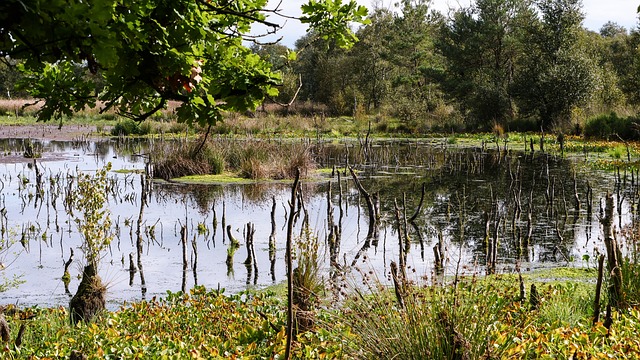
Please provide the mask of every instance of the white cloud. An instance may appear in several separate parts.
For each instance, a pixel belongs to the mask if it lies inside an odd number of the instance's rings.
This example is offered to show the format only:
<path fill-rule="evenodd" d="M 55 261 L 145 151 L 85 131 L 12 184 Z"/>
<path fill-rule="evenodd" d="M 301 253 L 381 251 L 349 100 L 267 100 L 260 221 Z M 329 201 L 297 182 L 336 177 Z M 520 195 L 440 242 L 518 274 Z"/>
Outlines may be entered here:
<path fill-rule="evenodd" d="M 584 27 L 597 32 L 606 21 L 613 21 L 629 29 L 638 28 L 638 16 L 636 12 L 640 1 L 628 0 L 583 0 L 583 10 L 586 14 Z M 307 27 L 296 20 L 288 19 L 271 15 L 268 20 L 284 25 L 282 29 L 274 36 L 265 37 L 260 41 L 274 41 L 282 37 L 281 43 L 292 48 L 296 40 L 305 34 Z M 291 16 L 301 16 L 300 6 L 308 0 L 269 0 L 269 7 L 272 8 L 281 3 L 280 8 L 282 13 Z M 445 13 L 450 8 L 457 8 L 461 6 L 469 6 L 472 0 L 432 0 L 432 9 Z M 390 6 L 398 0 L 357 0 L 357 2 L 370 8 L 374 2 L 386 6 Z M 265 28 L 257 25 L 251 31 L 255 34 L 264 33 Z"/>

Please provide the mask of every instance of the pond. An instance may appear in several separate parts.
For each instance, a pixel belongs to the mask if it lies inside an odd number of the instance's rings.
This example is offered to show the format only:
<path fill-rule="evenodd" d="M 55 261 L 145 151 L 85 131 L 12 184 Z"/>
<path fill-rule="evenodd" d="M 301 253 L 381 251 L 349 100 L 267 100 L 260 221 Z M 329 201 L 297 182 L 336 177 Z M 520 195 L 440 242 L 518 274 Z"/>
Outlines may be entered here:
<path fill-rule="evenodd" d="M 363 275 L 388 283 L 390 262 L 405 262 L 410 278 L 433 281 L 444 275 L 524 271 L 542 267 L 567 266 L 594 266 L 596 252 L 604 253 L 599 222 L 602 200 L 607 190 L 615 195 L 618 229 L 633 223 L 638 215 L 637 173 L 595 171 L 584 165 L 584 159 L 520 151 L 448 146 L 443 140 L 392 140 L 369 143 L 349 142 L 321 143 L 306 141 L 320 168 L 331 169 L 302 180 L 301 195 L 306 216 L 299 216 L 293 233 L 305 234 L 301 220 L 306 217 L 311 235 L 319 240 L 319 257 L 326 281 L 347 278 L 357 282 Z M 81 236 L 65 205 L 69 186 L 78 172 L 93 172 L 110 162 L 108 203 L 114 238 L 101 260 L 99 271 L 108 288 L 107 297 L 109 308 L 200 285 L 236 292 L 249 288 L 261 288 L 284 281 L 286 272 L 284 258 L 291 183 L 259 182 L 248 184 L 205 185 L 150 180 L 145 177 L 148 155 L 157 144 L 145 140 L 63 141 L 31 141 L 28 147 L 42 154 L 35 161 L 24 157 L 25 143 L 22 139 L 1 139 L 0 211 L 3 278 L 18 276 L 24 283 L 1 294 L 4 303 L 16 303 L 22 306 L 66 306 L 77 288 L 84 261 Z M 352 165 L 364 189 L 371 197 L 378 220 L 372 233 L 368 204 L 348 169 Z M 242 243 L 228 262 L 229 233 Z M 66 289 L 61 277 L 72 252 L 70 267 L 71 281 Z M 249 222 L 255 230 L 252 249 L 246 246 Z M 270 250 L 269 237 L 275 231 L 275 248 Z"/>

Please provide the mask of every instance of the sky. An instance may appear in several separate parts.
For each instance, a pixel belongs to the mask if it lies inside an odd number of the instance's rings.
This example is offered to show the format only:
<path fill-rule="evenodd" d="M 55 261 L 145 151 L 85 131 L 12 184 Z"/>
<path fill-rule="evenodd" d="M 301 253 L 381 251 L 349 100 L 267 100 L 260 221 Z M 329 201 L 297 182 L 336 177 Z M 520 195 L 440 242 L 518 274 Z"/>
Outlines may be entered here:
<path fill-rule="evenodd" d="M 640 0 L 583 0 L 583 11 L 585 14 L 585 20 L 583 24 L 586 28 L 598 32 L 602 25 L 609 21 L 613 21 L 629 29 L 638 27 L 638 16 L 636 12 L 640 4 Z M 293 49 L 295 41 L 305 34 L 306 27 L 295 20 L 287 20 L 273 16 L 268 19 L 280 24 L 284 24 L 284 28 L 278 32 L 277 36 L 272 36 L 260 39 L 262 42 L 269 41 L 274 41 L 279 38 L 282 38 L 281 43 Z M 292 16 L 300 16 L 300 6 L 308 0 L 269 0 L 269 8 L 273 8 L 280 2 L 280 8 L 284 14 Z M 465 8 L 471 4 L 471 0 L 432 0 L 432 8 L 446 14 L 448 8 L 459 8 L 462 4 Z M 398 0 L 357 0 L 358 3 L 371 9 L 373 1 L 388 7 Z M 256 25 L 252 31 L 255 34 L 261 33 L 261 29 Z M 343 0 L 344 3 L 349 0 Z"/>

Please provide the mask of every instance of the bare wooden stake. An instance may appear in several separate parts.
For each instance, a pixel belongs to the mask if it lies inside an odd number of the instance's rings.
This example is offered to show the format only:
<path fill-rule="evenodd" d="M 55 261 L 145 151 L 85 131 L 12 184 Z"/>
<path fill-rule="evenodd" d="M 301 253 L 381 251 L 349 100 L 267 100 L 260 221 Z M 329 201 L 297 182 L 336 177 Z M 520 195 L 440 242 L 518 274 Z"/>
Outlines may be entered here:
<path fill-rule="evenodd" d="M 275 221 L 276 202 L 275 197 L 272 197 L 271 222 L 271 232 L 269 238 L 269 252 L 270 266 L 270 270 L 272 281 L 275 281 L 275 272 L 276 250 L 276 219 Z"/>
<path fill-rule="evenodd" d="M 608 303 L 607 306 L 606 311 L 605 320 L 603 324 L 607 330 L 611 331 L 610 330 L 611 326 L 613 322 L 612 315 L 612 308 L 611 303 Z"/>

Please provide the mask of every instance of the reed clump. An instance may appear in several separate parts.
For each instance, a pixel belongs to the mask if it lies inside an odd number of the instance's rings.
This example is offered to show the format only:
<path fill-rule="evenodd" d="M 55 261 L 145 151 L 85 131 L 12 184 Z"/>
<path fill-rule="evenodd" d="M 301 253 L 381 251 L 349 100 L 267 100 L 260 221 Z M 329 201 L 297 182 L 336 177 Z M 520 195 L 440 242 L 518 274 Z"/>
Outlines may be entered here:
<path fill-rule="evenodd" d="M 203 144 L 199 141 L 164 144 L 163 147 L 154 152 L 156 157 L 152 159 L 154 166 L 154 175 L 159 178 L 169 179 L 192 175 L 215 175 L 227 172 L 235 173 L 241 177 L 249 179 L 268 179 L 275 180 L 290 179 L 294 177 L 296 169 L 300 169 L 301 174 L 306 175 L 311 170 L 315 169 L 315 162 L 312 151 L 308 145 L 300 143 L 279 143 L 267 141 L 250 139 L 246 140 L 234 140 L 218 138 L 207 141 Z"/>
<path fill-rule="evenodd" d="M 400 296 L 381 285 L 371 285 L 369 294 L 357 289 L 344 307 L 345 311 L 341 316 L 356 335 L 354 357 L 362 359 L 478 359 L 492 353 L 490 339 L 494 322 L 502 317 L 515 298 L 515 293 L 500 288 L 491 283 L 480 284 L 474 281 L 463 281 L 457 285 L 445 286 L 438 285 L 422 286 L 406 283 Z"/>
<path fill-rule="evenodd" d="M 293 290 L 292 299 L 295 310 L 295 319 L 297 327 L 297 333 L 300 333 L 312 330 L 315 324 L 315 313 L 320 302 L 324 289 L 324 284 L 321 275 L 319 252 L 319 244 L 317 236 L 313 235 L 309 229 L 305 228 L 303 232 L 296 242 L 296 261 L 297 265 L 293 270 L 292 274 Z"/>

